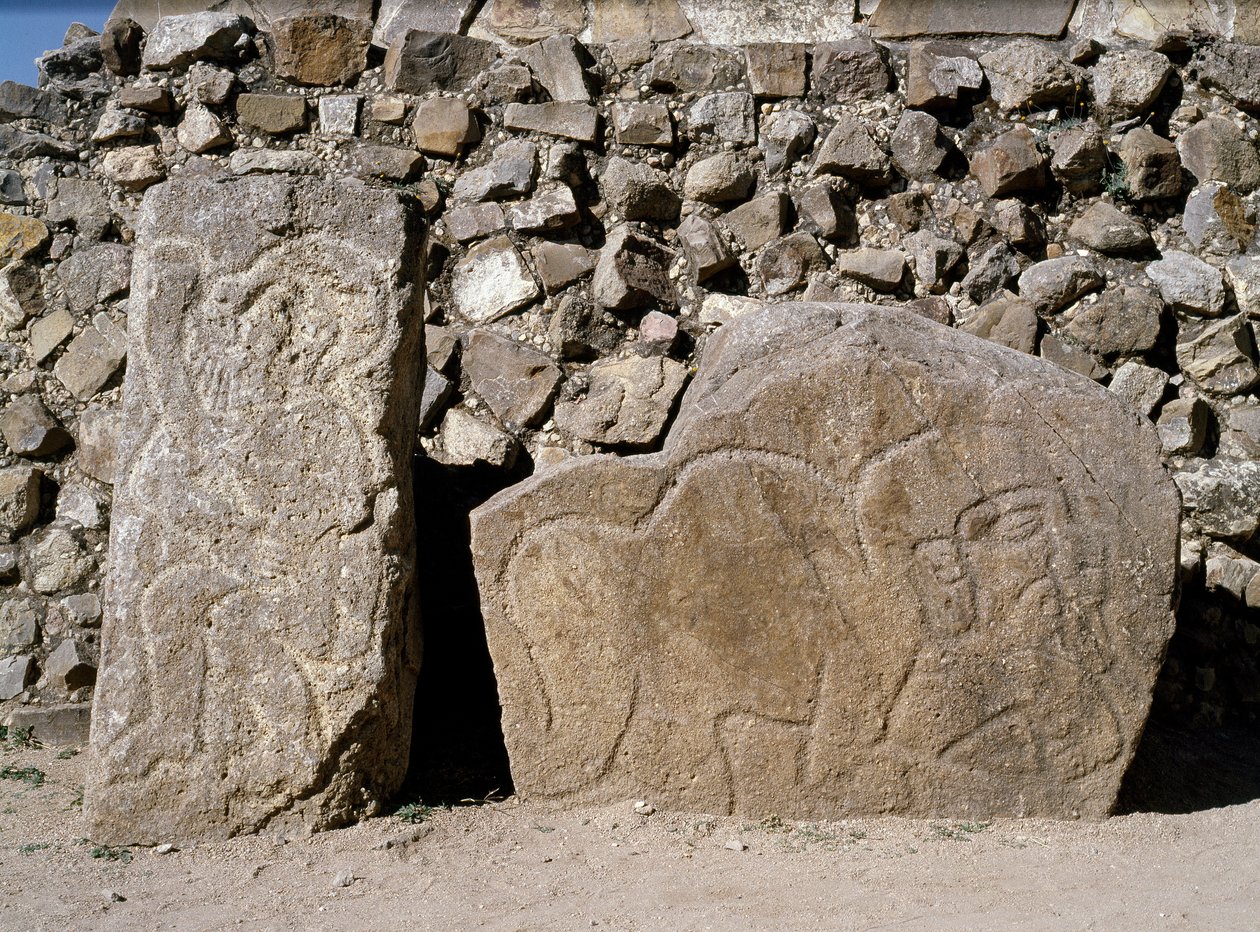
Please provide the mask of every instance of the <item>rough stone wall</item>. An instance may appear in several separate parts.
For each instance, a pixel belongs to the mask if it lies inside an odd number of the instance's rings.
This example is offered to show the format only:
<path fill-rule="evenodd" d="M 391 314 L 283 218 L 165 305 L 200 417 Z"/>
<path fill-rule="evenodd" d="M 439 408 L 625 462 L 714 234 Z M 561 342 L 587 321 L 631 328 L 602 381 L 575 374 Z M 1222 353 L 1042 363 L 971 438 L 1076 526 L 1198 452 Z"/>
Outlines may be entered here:
<path fill-rule="evenodd" d="M 1020 4 L 953 4 L 997 36 L 937 36 L 943 4 L 839 4 L 778 29 L 756 4 L 596 3 L 328 2 L 316 18 L 285 18 L 295 5 L 256 1 L 213 16 L 155 22 L 147 4 L 123 4 L 102 38 L 73 26 L 63 47 L 42 58 L 43 87 L 0 86 L 0 437 L 0 702 L 29 711 L 91 700 L 126 337 L 131 234 L 146 188 L 165 178 L 271 173 L 353 175 L 414 197 L 430 219 L 426 392 L 417 425 L 424 454 L 447 464 L 487 463 L 517 477 L 575 455 L 656 450 L 709 332 L 761 301 L 795 296 L 899 304 L 1089 375 L 1156 421 L 1185 502 L 1181 620 L 1158 696 L 1163 706 L 1195 721 L 1255 720 L 1260 580 L 1252 541 L 1260 518 L 1260 375 L 1252 326 L 1260 308 L 1256 224 L 1260 47 L 1242 3 L 1047 3 L 1034 28 L 1013 19 Z"/>

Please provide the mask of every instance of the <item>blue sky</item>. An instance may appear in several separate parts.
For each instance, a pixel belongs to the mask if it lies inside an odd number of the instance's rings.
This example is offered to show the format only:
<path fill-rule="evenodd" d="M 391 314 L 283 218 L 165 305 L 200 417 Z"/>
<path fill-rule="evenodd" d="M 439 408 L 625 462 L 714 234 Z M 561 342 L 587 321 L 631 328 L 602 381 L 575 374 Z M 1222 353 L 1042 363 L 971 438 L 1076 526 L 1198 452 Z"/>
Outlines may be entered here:
<path fill-rule="evenodd" d="M 37 70 L 32 62 L 45 51 L 59 47 L 67 27 L 74 21 L 83 22 L 99 32 L 114 5 L 114 0 L 0 0 L 0 81 L 11 80 L 34 85 L 37 79 Z"/>

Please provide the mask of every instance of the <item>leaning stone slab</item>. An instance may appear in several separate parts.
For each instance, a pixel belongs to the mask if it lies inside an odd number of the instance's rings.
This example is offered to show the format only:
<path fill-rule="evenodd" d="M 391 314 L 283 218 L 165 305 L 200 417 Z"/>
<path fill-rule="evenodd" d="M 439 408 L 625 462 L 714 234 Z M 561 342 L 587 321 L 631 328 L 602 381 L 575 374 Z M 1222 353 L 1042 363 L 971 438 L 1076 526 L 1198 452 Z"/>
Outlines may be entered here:
<path fill-rule="evenodd" d="M 1052 365 L 897 310 L 855 305 L 781 304 L 727 323 L 713 335 L 662 453 L 639 457 L 588 456 L 561 464 L 491 499 L 471 516 L 473 547 L 515 786 L 524 797 L 570 805 L 642 798 L 680 810 L 803 818 L 876 815 L 1101 817 L 1109 812 L 1146 719 L 1153 686 L 1173 624 L 1179 504 L 1152 425 L 1098 385 Z"/>
<path fill-rule="evenodd" d="M 129 312 L 129 359 L 114 497 L 101 664 L 91 731 L 95 762 L 84 800 L 90 835 L 103 844 L 147 844 L 193 837 L 224 837 L 270 828 L 323 829 L 375 811 L 404 776 L 419 645 L 412 576 L 414 535 L 410 466 L 423 365 L 418 230 L 395 194 L 354 181 L 278 176 L 172 181 L 148 193 L 138 226 Z"/>

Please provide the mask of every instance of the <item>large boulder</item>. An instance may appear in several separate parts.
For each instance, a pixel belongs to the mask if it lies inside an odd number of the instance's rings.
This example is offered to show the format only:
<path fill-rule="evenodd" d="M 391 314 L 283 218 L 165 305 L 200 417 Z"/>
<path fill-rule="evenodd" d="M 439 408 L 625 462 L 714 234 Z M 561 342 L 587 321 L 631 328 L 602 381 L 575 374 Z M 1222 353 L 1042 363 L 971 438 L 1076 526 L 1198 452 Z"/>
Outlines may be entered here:
<path fill-rule="evenodd" d="M 713 336 L 662 452 L 640 457 L 588 456 L 560 464 L 486 502 L 472 516 L 473 549 L 516 790 L 526 798 L 569 804 L 646 798 L 661 806 L 709 812 L 808 818 L 867 815 L 1102 817 L 1110 811 L 1143 726 L 1173 622 L 1179 504 L 1152 425 L 1098 385 L 1058 367 L 894 309 L 849 305 L 781 304 L 727 323 Z"/>
<path fill-rule="evenodd" d="M 398 195 L 351 180 L 251 176 L 171 182 L 148 193 L 138 225 L 129 318 L 129 367 L 113 504 L 101 663 L 91 732 L 95 761 L 84 797 L 88 832 L 100 844 L 148 844 L 194 837 L 224 837 L 269 828 L 322 829 L 375 811 L 400 784 L 407 765 L 414 683 L 419 657 L 413 576 L 415 534 L 410 469 L 422 366 L 420 233 Z"/>

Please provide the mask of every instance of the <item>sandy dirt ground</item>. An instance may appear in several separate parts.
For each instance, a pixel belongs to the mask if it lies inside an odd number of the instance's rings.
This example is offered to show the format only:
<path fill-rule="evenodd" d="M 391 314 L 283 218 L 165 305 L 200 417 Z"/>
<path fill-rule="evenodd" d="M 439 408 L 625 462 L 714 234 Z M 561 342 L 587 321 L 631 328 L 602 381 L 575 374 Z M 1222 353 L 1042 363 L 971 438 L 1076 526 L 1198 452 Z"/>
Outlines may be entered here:
<path fill-rule="evenodd" d="M 1260 800 L 1180 815 L 1136 813 L 1098 824 L 1037 821 L 962 822 L 893 820 L 798 823 L 635 811 L 634 802 L 563 814 L 513 800 L 417 811 L 413 823 L 394 815 L 309 838 L 256 837 L 181 846 L 175 851 L 103 849 L 82 838 L 80 806 L 86 756 L 8 746 L 0 758 L 0 928 L 7 930 L 202 929 L 612 929 L 729 930 L 752 929 L 1255 929 L 1260 926 Z"/>

